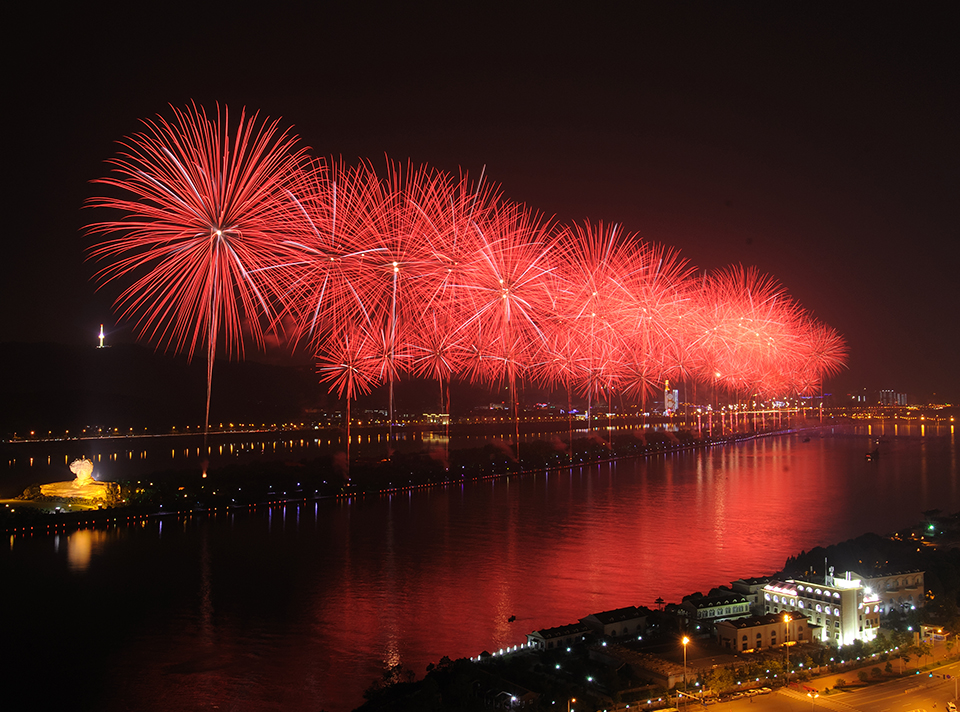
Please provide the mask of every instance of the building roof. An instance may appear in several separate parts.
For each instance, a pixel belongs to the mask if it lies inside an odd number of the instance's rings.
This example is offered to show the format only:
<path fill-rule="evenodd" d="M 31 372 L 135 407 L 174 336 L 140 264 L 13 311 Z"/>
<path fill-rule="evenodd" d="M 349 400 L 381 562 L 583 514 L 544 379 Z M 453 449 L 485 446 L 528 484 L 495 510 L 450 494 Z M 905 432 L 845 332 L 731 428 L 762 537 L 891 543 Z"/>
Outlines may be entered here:
<path fill-rule="evenodd" d="M 545 639 L 552 638 L 560 638 L 572 635 L 590 633 L 590 627 L 578 622 L 566 625 L 543 629 L 535 631 L 530 635 L 538 634 Z"/>
<path fill-rule="evenodd" d="M 698 598 L 690 598 L 684 601 L 690 604 L 697 609 L 709 608 L 721 606 L 749 603 L 748 599 L 741 594 L 735 593 L 729 593 L 716 596 L 706 596 Z"/>
<path fill-rule="evenodd" d="M 771 581 L 771 577 L 766 576 L 764 577 L 760 577 L 742 578 L 732 582 L 732 584 L 743 584 L 749 586 L 761 586 L 765 585 Z"/>
<path fill-rule="evenodd" d="M 716 625 L 723 625 L 732 626 L 738 629 L 746 629 L 756 627 L 769 625 L 783 622 L 783 618 L 782 614 L 765 614 L 767 615 L 752 616 L 741 618 L 722 621 Z M 806 621 L 808 617 L 800 613 L 791 613 L 791 621 Z"/>
<path fill-rule="evenodd" d="M 645 612 L 635 606 L 626 607 L 592 614 L 580 620 L 582 621 L 588 618 L 594 618 L 602 624 L 606 625 L 645 617 Z"/>

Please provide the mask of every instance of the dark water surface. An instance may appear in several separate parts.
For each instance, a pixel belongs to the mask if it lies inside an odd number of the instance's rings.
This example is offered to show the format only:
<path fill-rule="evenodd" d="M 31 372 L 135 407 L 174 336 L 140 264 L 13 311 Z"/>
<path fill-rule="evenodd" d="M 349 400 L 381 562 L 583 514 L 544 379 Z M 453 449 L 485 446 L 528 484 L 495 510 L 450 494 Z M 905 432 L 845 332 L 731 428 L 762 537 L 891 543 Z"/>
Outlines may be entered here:
<path fill-rule="evenodd" d="M 740 577 L 772 573 L 799 550 L 836 542 L 870 531 L 885 533 L 916 522 L 925 509 L 960 510 L 956 436 L 952 427 L 886 426 L 834 432 L 804 443 L 798 435 L 769 437 L 730 446 L 525 477 L 348 501 L 321 502 L 209 517 L 166 517 L 129 527 L 46 536 L 11 536 L 0 552 L 0 610 L 3 614 L 5 692 L 22 708 L 129 710 L 350 710 L 362 701 L 362 692 L 386 665 L 401 663 L 421 675 L 428 663 L 521 644 L 531 630 L 573 622 L 589 613 L 627 605 L 652 605 L 657 596 L 669 601 Z M 877 435 L 887 435 L 879 461 L 867 462 L 863 455 Z"/>

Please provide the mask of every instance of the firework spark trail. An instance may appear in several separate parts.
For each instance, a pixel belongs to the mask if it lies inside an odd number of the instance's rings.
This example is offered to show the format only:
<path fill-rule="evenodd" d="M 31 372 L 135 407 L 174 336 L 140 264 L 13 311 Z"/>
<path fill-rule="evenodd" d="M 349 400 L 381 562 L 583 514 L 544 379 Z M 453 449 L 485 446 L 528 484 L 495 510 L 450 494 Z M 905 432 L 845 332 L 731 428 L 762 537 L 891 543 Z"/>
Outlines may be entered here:
<path fill-rule="evenodd" d="M 538 361 L 545 344 L 544 328 L 554 303 L 552 295 L 553 268 L 548 259 L 553 243 L 549 226 L 537 215 L 516 204 L 501 203 L 484 223 L 474 222 L 480 246 L 467 271 L 470 280 L 464 284 L 471 314 L 463 326 L 469 327 L 475 324 L 478 330 L 478 342 L 491 353 L 488 368 L 479 367 L 478 373 L 508 382 L 515 425 L 515 443 L 519 446 L 519 422 L 516 390 L 517 380 L 526 365 Z"/>
<path fill-rule="evenodd" d="M 349 473 L 351 434 L 351 404 L 356 396 L 368 393 L 379 381 L 380 366 L 377 362 L 377 343 L 360 327 L 349 327 L 341 333 L 330 339 L 317 354 L 317 367 L 321 383 L 330 383 L 332 391 L 336 387 L 338 397 L 344 397 L 346 402 L 346 446 L 348 481 Z"/>
<path fill-rule="evenodd" d="M 205 436 L 208 430 L 212 371 L 222 327 L 228 355 L 243 355 L 243 328 L 248 326 L 257 345 L 263 346 L 262 316 L 269 315 L 278 291 L 264 269 L 278 258 L 278 244 L 288 228 L 287 195 L 298 192 L 303 180 L 306 148 L 296 148 L 297 138 L 266 118 L 261 122 L 242 111 L 238 125 L 233 129 L 226 106 L 212 118 L 194 105 L 184 110 L 171 107 L 175 119 L 144 120 L 145 130 L 122 141 L 123 152 L 110 162 L 114 175 L 94 182 L 118 189 L 122 196 L 93 197 L 88 205 L 124 212 L 122 219 L 95 223 L 88 227 L 91 233 L 113 236 L 91 249 L 90 258 L 109 263 L 95 275 L 102 285 L 116 281 L 130 282 L 115 302 L 123 317 L 133 319 L 138 335 L 192 355 L 206 341 L 208 367 Z"/>

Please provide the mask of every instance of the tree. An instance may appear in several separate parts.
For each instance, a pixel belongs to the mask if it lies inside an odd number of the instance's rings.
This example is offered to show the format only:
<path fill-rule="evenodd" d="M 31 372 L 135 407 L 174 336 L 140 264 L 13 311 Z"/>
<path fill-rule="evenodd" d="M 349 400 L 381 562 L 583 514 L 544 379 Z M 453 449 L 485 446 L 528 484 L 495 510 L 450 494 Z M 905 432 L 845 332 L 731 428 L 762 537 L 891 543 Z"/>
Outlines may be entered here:
<path fill-rule="evenodd" d="M 718 694 L 730 687 L 734 684 L 734 674 L 728 667 L 718 667 L 711 672 L 707 677 L 707 681 L 711 689 L 718 693 Z"/>

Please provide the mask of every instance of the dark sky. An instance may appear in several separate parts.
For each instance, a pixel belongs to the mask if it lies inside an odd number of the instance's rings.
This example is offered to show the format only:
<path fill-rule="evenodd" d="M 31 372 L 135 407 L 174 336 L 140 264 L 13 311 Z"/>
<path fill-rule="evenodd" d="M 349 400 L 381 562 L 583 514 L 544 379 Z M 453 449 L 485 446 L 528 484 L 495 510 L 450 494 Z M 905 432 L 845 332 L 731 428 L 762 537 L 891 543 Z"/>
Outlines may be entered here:
<path fill-rule="evenodd" d="M 404 159 L 488 175 L 509 196 L 560 220 L 616 221 L 648 239 L 671 245 L 701 269 L 750 264 L 776 277 L 803 306 L 847 337 L 851 353 L 848 371 L 827 383 L 827 391 L 892 388 L 915 398 L 960 401 L 960 334 L 958 305 L 960 170 L 956 22 L 946 3 L 437 3 L 228 3 L 129 3 L 114 5 L 73 3 L 66 9 L 38 3 L 6 13 L 5 78 L 7 193 L 2 325 L 4 341 L 92 342 L 101 321 L 115 329 L 107 295 L 96 295 L 84 257 L 83 204 L 121 137 L 138 130 L 138 120 L 191 102 L 253 108 L 292 126 L 315 155 Z"/>

